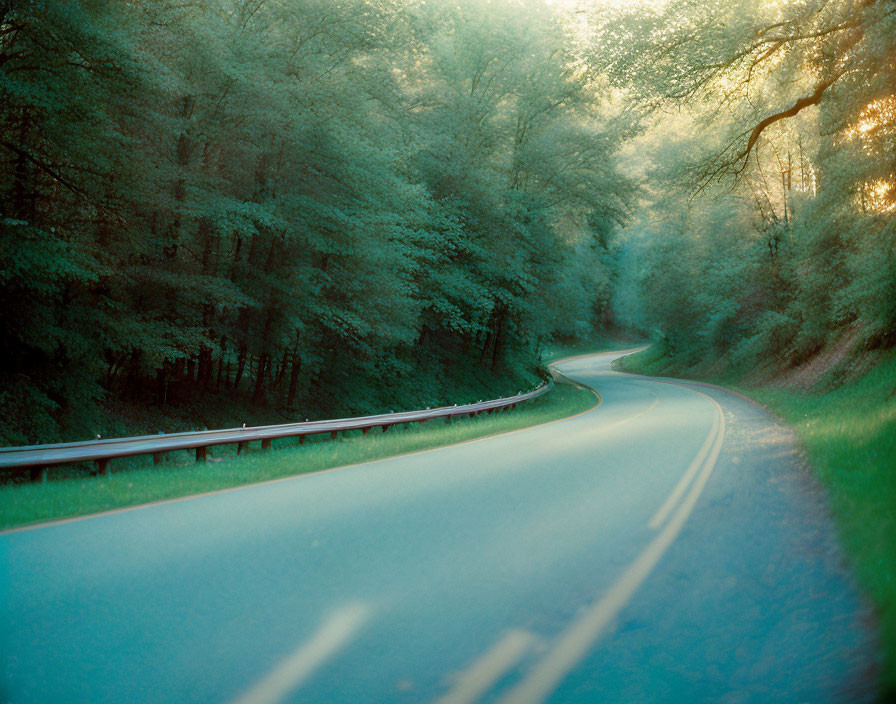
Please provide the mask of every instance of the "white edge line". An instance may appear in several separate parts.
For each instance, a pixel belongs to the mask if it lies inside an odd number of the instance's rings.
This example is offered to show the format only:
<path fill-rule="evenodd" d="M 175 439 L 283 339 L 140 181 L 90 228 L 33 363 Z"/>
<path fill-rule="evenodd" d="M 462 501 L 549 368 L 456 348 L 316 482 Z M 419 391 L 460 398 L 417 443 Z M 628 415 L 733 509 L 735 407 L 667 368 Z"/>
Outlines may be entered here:
<path fill-rule="evenodd" d="M 715 400 L 699 391 L 694 391 L 712 401 L 718 411 L 719 425 L 712 450 L 690 492 L 665 527 L 627 569 L 602 598 L 590 607 L 581 618 L 562 633 L 553 649 L 536 666 L 522 682 L 499 700 L 500 704 L 538 704 L 546 699 L 568 673 L 586 654 L 596 640 L 628 602 L 678 535 L 692 511 L 715 466 L 723 444 L 725 432 L 724 412 Z"/>
<path fill-rule="evenodd" d="M 436 704 L 471 704 L 476 701 L 487 691 L 512 667 L 522 658 L 535 640 L 535 636 L 527 631 L 516 629 L 507 632 L 504 637 L 462 673 L 453 689 L 437 700 Z"/>
<path fill-rule="evenodd" d="M 370 610 L 367 606 L 357 603 L 348 605 L 331 614 L 310 640 L 284 659 L 270 672 L 248 690 L 237 698 L 232 700 L 231 704 L 276 704 L 303 684 L 306 679 L 329 657 L 343 647 L 368 618 Z"/>

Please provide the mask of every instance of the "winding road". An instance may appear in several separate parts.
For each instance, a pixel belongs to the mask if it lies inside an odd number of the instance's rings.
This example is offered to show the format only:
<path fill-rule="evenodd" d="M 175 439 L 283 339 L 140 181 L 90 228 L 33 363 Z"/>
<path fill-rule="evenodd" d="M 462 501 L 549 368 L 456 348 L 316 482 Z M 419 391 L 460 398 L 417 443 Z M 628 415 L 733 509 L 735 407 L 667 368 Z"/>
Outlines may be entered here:
<path fill-rule="evenodd" d="M 573 358 L 555 365 L 563 375 L 600 392 L 601 403 L 589 412 L 549 424 L 454 446 L 274 482 L 0 534 L 0 639 L 3 674 L 0 702 L 219 702 L 231 704 L 275 704 L 281 702 L 502 702 L 861 702 L 873 698 L 875 650 L 873 622 L 844 565 L 822 497 L 801 460 L 791 433 L 759 406 L 715 387 L 624 375 L 609 370 L 619 352 Z"/>

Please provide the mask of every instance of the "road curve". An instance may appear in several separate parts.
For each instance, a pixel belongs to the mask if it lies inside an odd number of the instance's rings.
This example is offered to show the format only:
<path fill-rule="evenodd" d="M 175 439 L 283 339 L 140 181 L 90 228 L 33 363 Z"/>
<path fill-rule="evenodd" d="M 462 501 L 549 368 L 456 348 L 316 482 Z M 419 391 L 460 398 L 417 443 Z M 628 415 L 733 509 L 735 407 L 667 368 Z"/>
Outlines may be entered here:
<path fill-rule="evenodd" d="M 565 376 L 600 391 L 601 406 L 570 419 L 460 445 L 197 497 L 0 534 L 0 655 L 4 661 L 0 702 L 227 702 L 238 704 L 293 702 L 684 702 L 823 702 L 871 700 L 874 692 L 874 645 L 869 613 L 848 576 L 818 490 L 798 456 L 792 435 L 760 407 L 720 389 L 613 373 L 613 353 L 574 358 L 556 365 Z"/>

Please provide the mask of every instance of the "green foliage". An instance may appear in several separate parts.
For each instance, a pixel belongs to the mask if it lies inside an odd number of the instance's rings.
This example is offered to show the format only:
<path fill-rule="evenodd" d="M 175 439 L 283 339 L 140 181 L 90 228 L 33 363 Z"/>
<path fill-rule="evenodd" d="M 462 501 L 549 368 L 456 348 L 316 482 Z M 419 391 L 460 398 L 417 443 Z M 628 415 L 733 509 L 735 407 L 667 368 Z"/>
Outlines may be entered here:
<path fill-rule="evenodd" d="M 853 204 L 833 205 L 816 200 L 793 213 L 783 234 L 743 225 L 750 203 L 733 196 L 725 200 L 728 216 L 719 223 L 704 208 L 692 205 L 680 224 L 663 223 L 661 232 L 649 230 L 640 234 L 656 240 L 639 252 L 635 272 L 642 301 L 634 317 L 637 327 L 662 335 L 677 353 L 688 355 L 690 364 L 724 357 L 728 363 L 744 369 L 766 366 L 778 370 L 803 363 L 840 335 L 857 335 L 857 343 L 868 348 L 893 345 L 896 326 L 896 276 L 893 241 L 893 216 L 856 213 Z"/>
<path fill-rule="evenodd" d="M 855 336 L 866 348 L 896 344 L 896 270 L 893 265 L 896 219 L 896 167 L 892 158 L 896 137 L 896 94 L 893 89 L 896 15 L 891 2 L 796 0 L 775 4 L 689 0 L 680 3 L 597 13 L 593 61 L 609 67 L 611 80 L 628 91 L 630 113 L 644 117 L 636 157 L 647 181 L 644 215 L 622 239 L 629 253 L 625 270 L 640 296 L 640 304 L 628 304 L 627 316 L 641 329 L 662 335 L 689 364 L 726 362 L 745 369 L 758 366 L 787 367 L 805 362 L 838 335 Z M 674 118 L 656 112 L 660 105 L 680 110 Z"/>
<path fill-rule="evenodd" d="M 453 402 L 472 387 L 515 392 L 534 371 L 544 339 L 593 330 L 608 302 L 610 257 L 605 235 L 628 211 L 630 186 L 617 172 L 613 155 L 620 139 L 604 115 L 594 75 L 578 66 L 563 15 L 536 0 L 442 7 L 409 1 L 179 2 L 172 0 L 131 3 L 26 1 L 0 4 L 0 185 L 2 232 L 0 387 L 4 414 L 18 419 L 0 430 L 0 443 L 79 439 L 111 424 L 102 409 L 152 406 L 163 419 L 170 409 L 215 405 L 229 397 L 260 414 L 276 409 L 315 417 Z"/>

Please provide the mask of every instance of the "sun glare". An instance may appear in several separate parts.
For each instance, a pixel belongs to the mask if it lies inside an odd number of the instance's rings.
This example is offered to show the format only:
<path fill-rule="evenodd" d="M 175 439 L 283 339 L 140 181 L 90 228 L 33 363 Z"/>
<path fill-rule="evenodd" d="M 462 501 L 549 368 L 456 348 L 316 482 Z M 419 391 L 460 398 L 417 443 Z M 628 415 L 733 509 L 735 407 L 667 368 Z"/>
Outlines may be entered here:
<path fill-rule="evenodd" d="M 890 96 L 869 102 L 859 114 L 855 122 L 846 130 L 845 137 L 849 140 L 858 139 L 861 143 L 863 152 L 870 155 L 879 153 L 881 146 L 879 141 L 881 137 L 896 135 L 896 96 Z"/>
<path fill-rule="evenodd" d="M 859 196 L 859 200 L 864 211 L 871 213 L 896 213 L 896 182 L 892 179 L 878 179 L 862 184 Z"/>

